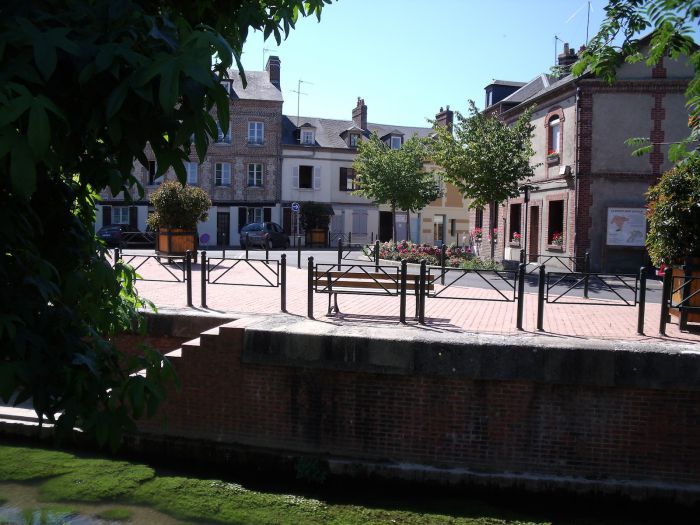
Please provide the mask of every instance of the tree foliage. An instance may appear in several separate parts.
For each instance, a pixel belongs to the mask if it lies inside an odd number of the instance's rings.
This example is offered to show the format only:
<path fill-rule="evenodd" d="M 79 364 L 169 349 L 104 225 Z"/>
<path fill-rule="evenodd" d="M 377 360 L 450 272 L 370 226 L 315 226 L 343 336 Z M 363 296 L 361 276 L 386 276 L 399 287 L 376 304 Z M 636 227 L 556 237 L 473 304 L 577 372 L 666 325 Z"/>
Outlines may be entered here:
<path fill-rule="evenodd" d="M 649 228 L 646 244 L 651 260 L 657 265 L 663 263 L 670 265 L 690 256 L 700 256 L 700 158 L 692 155 L 687 161 L 666 172 L 655 186 L 651 187 L 647 194 Z"/>
<path fill-rule="evenodd" d="M 174 0 L 42 0 L 27 2 L 5 2 L 0 10 L 0 264 L 0 397 L 18 402 L 31 399 L 40 418 L 57 419 L 58 429 L 68 431 L 77 425 L 92 433 L 102 443 L 117 444 L 122 430 L 132 428 L 132 420 L 154 411 L 172 374 L 171 366 L 157 353 L 146 351 L 142 357 L 129 360 L 115 350 L 109 338 L 130 327 L 144 302 L 136 295 L 133 270 L 119 262 L 112 269 L 105 247 L 94 238 L 96 192 L 108 186 L 115 195 L 135 185 L 144 193 L 131 171 L 135 159 L 145 162 L 143 151 L 149 143 L 157 159 L 159 175 L 172 166 L 183 183 L 186 175 L 182 162 L 188 159 L 191 136 L 199 158 L 203 159 L 210 141 L 217 136 L 214 107 L 225 131 L 228 121 L 228 97 L 220 82 L 235 59 L 240 66 L 241 49 L 250 28 L 281 39 L 292 29 L 299 16 L 318 15 L 328 0 L 242 0 L 227 2 Z M 131 373 L 145 368 L 145 377 Z"/>
<path fill-rule="evenodd" d="M 375 134 L 373 133 L 367 141 L 360 142 L 353 166 L 355 171 L 358 188 L 354 193 L 370 199 L 376 204 L 387 204 L 391 206 L 394 220 L 393 237 L 396 238 L 396 209 L 409 212 L 418 211 L 442 195 L 441 191 L 433 173 L 425 169 L 426 150 L 424 141 L 415 136 L 405 141 L 399 149 L 392 149 Z"/>
<path fill-rule="evenodd" d="M 623 62 L 634 63 L 643 62 L 649 66 L 655 66 L 665 55 L 675 60 L 686 56 L 696 73 L 686 91 L 687 106 L 690 117 L 688 123 L 691 130 L 687 138 L 669 147 L 669 159 L 677 162 L 690 155 L 697 155 L 697 142 L 700 138 L 700 51 L 692 38 L 700 20 L 700 3 L 696 0 L 609 0 L 605 8 L 606 16 L 598 32 L 590 41 L 586 49 L 572 70 L 575 75 L 580 75 L 589 70 L 597 76 L 611 83 L 616 79 L 616 70 Z M 638 155 L 650 152 L 653 146 L 647 138 L 634 138 L 627 141 L 630 146 L 643 146 L 634 152 Z M 648 44 L 643 47 L 639 36 L 651 33 Z"/>
<path fill-rule="evenodd" d="M 165 181 L 150 197 L 150 201 L 154 208 L 154 212 L 148 217 L 148 225 L 153 229 L 166 228 L 173 229 L 196 230 L 198 223 L 206 221 L 208 217 L 208 212 L 212 204 L 209 195 L 201 188 L 188 185 L 183 185 L 178 181 Z"/>
<path fill-rule="evenodd" d="M 481 208 L 489 204 L 501 202 L 519 195 L 519 184 L 531 177 L 535 166 L 530 164 L 530 159 L 534 154 L 531 144 L 532 133 L 534 128 L 531 123 L 533 108 L 526 109 L 514 124 L 509 125 L 502 121 L 498 115 L 479 112 L 473 101 L 469 101 L 469 116 L 465 117 L 459 112 L 455 112 L 455 125 L 452 131 L 443 126 L 435 126 L 436 138 L 431 145 L 432 158 L 442 169 L 444 179 L 454 185 L 470 201 L 469 208 Z"/>

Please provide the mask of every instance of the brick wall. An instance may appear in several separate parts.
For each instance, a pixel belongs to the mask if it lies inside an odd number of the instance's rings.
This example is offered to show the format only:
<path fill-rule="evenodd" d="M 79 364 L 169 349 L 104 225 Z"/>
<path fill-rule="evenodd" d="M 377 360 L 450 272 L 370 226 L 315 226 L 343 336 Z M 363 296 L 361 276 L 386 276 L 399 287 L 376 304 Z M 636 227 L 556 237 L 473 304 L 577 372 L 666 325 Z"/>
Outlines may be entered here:
<path fill-rule="evenodd" d="M 371 340 L 340 336 L 336 327 L 333 335 L 302 335 L 257 329 L 252 334 L 236 323 L 201 338 L 201 344 L 184 345 L 182 357 L 174 359 L 183 389 L 171 392 L 161 416 L 167 418 L 167 428 L 155 419 L 142 425 L 145 434 L 215 443 L 295 453 L 309 453 L 361 462 L 391 462 L 495 474 L 516 473 L 539 477 L 618 481 L 622 492 L 626 482 L 691 484 L 700 482 L 700 392 L 697 387 L 698 357 L 656 353 L 560 348 L 490 346 L 483 343 L 461 344 Z"/>

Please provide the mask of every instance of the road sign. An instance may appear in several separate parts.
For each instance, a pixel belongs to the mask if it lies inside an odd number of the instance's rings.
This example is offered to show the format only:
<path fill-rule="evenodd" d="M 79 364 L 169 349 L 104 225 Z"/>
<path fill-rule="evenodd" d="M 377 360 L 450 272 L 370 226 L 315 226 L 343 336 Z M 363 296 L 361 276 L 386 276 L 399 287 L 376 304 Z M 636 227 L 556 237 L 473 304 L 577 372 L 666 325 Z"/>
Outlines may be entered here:
<path fill-rule="evenodd" d="M 291 205 L 292 212 L 297 213 L 299 213 L 300 209 L 300 204 L 297 202 L 293 202 Z"/>

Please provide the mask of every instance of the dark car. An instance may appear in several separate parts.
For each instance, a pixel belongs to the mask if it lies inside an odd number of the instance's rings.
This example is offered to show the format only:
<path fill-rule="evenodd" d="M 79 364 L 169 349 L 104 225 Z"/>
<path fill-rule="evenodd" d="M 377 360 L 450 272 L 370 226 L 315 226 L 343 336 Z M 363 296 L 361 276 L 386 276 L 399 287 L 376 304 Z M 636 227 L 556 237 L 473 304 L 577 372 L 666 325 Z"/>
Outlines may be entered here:
<path fill-rule="evenodd" d="M 261 223 L 252 223 L 248 224 L 241 229 L 240 236 L 240 243 L 242 248 L 246 248 L 246 238 L 248 243 L 248 247 L 258 247 L 271 249 L 277 247 L 287 249 L 290 245 L 289 237 L 280 225 L 272 222 L 263 222 Z"/>
<path fill-rule="evenodd" d="M 153 232 L 143 232 L 129 225 L 109 225 L 101 228 L 97 233 L 97 237 L 105 242 L 108 246 L 112 246 L 140 248 L 149 248 L 154 246 L 155 238 Z"/>

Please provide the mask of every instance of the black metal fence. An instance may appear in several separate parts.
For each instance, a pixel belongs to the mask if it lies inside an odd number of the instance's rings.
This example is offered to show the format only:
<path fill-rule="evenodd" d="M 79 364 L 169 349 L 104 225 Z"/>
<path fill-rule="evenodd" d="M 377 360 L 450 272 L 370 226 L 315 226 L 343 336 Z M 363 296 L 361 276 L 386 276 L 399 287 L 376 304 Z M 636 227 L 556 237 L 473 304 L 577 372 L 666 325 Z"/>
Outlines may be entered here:
<path fill-rule="evenodd" d="M 688 330 L 688 320 L 689 314 L 696 313 L 700 314 L 700 277 L 694 276 L 692 274 L 693 267 L 685 264 L 682 268 L 682 275 L 673 275 L 673 268 L 667 267 L 664 271 L 662 297 L 661 311 L 659 331 L 660 335 L 666 335 L 666 326 L 670 318 L 670 309 L 677 309 L 679 318 L 679 327 L 682 332 Z"/>
<path fill-rule="evenodd" d="M 537 260 L 528 262 L 535 265 L 528 269 L 526 273 L 531 274 L 538 270 L 542 266 L 544 266 L 551 262 L 557 263 L 571 273 L 581 272 L 582 273 L 590 273 L 590 255 L 587 251 L 583 256 L 565 256 L 546 254 L 529 254 L 526 256 Z M 524 251 L 521 251 L 521 263 L 529 263 L 523 259 L 526 255 Z"/>
<path fill-rule="evenodd" d="M 135 253 L 127 253 L 115 247 L 114 256 L 115 263 L 118 259 L 133 267 L 136 273 L 136 280 L 163 282 L 184 282 L 187 280 L 186 269 L 186 256 L 160 256 L 155 254 Z M 165 274 L 160 270 L 165 269 Z"/>

